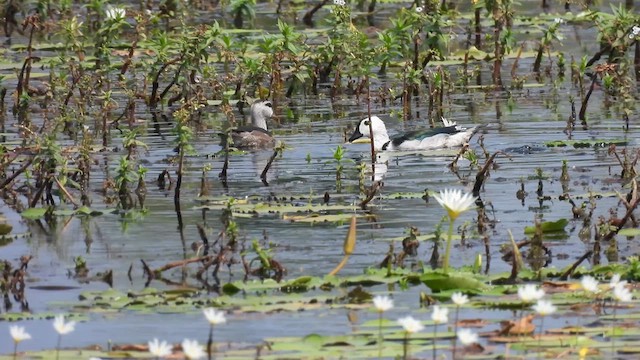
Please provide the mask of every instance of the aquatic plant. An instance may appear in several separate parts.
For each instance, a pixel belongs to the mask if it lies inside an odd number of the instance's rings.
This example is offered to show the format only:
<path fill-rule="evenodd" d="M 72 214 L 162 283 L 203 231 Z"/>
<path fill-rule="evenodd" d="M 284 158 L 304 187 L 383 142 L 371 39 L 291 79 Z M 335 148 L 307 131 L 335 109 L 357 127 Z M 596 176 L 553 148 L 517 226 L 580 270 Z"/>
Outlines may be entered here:
<path fill-rule="evenodd" d="M 458 325 L 459 311 L 461 306 L 466 305 L 469 301 L 468 296 L 460 292 L 452 293 L 451 300 L 456 306 L 454 318 L 454 334 L 458 334 L 454 338 L 452 354 L 452 358 L 455 359 L 456 357 L 456 343 L 459 338 L 460 333 L 458 330 Z M 469 345 L 477 340 L 477 335 L 475 341 L 468 342 L 466 338 L 462 345 Z M 465 332 L 462 335 L 462 337 L 467 338 L 471 336 Z"/>
<path fill-rule="evenodd" d="M 436 356 L 436 345 L 437 333 L 438 325 L 442 324 L 446 324 L 448 321 L 448 316 L 449 308 L 441 307 L 434 304 L 431 316 L 432 321 L 434 322 L 433 337 L 432 355 L 435 360 Z"/>
<path fill-rule="evenodd" d="M 541 341 L 544 329 L 544 318 L 556 312 L 557 308 L 552 302 L 547 300 L 539 299 L 536 304 L 531 307 L 535 312 L 541 316 L 541 321 L 539 334 L 538 341 L 538 359 L 540 359 L 543 351 L 541 345 Z"/>
<path fill-rule="evenodd" d="M 198 342 L 197 340 L 184 339 L 181 344 L 182 345 L 182 349 L 187 360 L 197 360 L 202 358 L 206 356 L 206 353 Z"/>
<path fill-rule="evenodd" d="M 18 344 L 23 341 L 31 339 L 31 334 L 27 333 L 24 327 L 16 325 L 13 325 L 9 327 L 10 334 L 12 338 L 14 343 L 14 347 L 13 356 L 14 360 L 17 358 L 17 354 Z"/>
<path fill-rule="evenodd" d="M 148 347 L 149 351 L 152 355 L 158 359 L 165 357 L 172 354 L 172 347 L 165 341 L 160 342 L 157 338 L 152 339 L 154 340 L 148 342 Z"/>
<path fill-rule="evenodd" d="M 76 322 L 74 321 L 65 322 L 64 315 L 56 315 L 54 319 L 53 326 L 58 334 L 58 338 L 56 346 L 56 359 L 58 359 L 62 336 L 70 333 L 74 331 Z"/>
<path fill-rule="evenodd" d="M 393 308 L 393 301 L 390 297 L 378 295 L 373 298 L 373 303 L 375 308 L 378 313 L 378 347 L 379 351 L 378 356 L 381 357 L 384 338 L 382 332 L 382 327 L 383 313 Z"/>
<path fill-rule="evenodd" d="M 403 359 L 409 359 L 409 339 L 411 334 L 416 333 L 424 329 L 424 327 L 421 322 L 417 320 L 410 316 L 400 318 L 396 321 L 404 328 L 403 349 Z"/>
<path fill-rule="evenodd" d="M 219 325 L 226 323 L 226 319 L 224 311 L 218 311 L 213 308 L 204 308 L 203 312 L 206 318 L 210 325 L 208 341 L 207 342 L 207 353 L 210 359 L 215 351 L 215 349 L 213 346 L 213 334 L 214 326 Z"/>
<path fill-rule="evenodd" d="M 449 226 L 448 235 L 443 263 L 443 271 L 447 273 L 449 266 L 449 261 L 451 250 L 453 231 L 453 227 L 456 219 L 464 212 L 470 209 L 476 199 L 475 197 L 468 193 L 463 195 L 461 190 L 446 189 L 433 196 L 436 200 L 447 212 L 449 219 Z"/>

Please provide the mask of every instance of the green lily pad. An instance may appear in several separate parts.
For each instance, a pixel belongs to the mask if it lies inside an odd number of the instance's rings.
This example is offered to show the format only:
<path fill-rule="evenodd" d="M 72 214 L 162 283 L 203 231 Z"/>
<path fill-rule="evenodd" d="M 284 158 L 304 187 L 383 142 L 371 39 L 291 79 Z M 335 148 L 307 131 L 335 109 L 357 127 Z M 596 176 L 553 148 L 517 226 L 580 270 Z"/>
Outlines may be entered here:
<path fill-rule="evenodd" d="M 31 208 L 24 210 L 21 214 L 21 216 L 28 219 L 35 220 L 44 217 L 44 216 L 48 210 L 48 208 Z"/>
<path fill-rule="evenodd" d="M 568 220 L 563 218 L 556 221 L 552 221 L 542 222 L 540 225 L 542 232 L 545 233 L 562 232 L 566 226 L 569 222 Z M 524 233 L 528 235 L 534 234 L 536 230 L 535 226 L 528 226 L 524 228 Z"/>
<path fill-rule="evenodd" d="M 434 292 L 438 292 L 448 290 L 459 290 L 463 291 L 465 290 L 478 291 L 491 288 L 483 282 L 477 279 L 475 274 L 455 272 L 450 273 L 438 272 L 435 271 L 424 274 L 420 276 L 420 280 Z"/>

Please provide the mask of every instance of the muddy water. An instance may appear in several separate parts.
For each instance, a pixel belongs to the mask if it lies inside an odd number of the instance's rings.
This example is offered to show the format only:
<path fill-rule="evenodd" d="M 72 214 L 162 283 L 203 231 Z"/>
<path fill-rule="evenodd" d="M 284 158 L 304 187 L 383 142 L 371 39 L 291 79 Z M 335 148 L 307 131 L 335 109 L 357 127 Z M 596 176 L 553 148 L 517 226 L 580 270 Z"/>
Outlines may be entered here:
<path fill-rule="evenodd" d="M 81 290 L 108 288 L 101 282 L 81 283 L 67 276 L 76 256 L 85 258 L 92 273 L 114 270 L 114 287 L 121 290 L 142 289 L 145 281 L 140 264 L 141 258 L 154 267 L 185 257 L 194 255 L 189 245 L 199 239 L 196 225 L 203 223 L 202 212 L 195 209 L 201 168 L 207 163 L 213 166 L 208 174 L 212 195 L 231 195 L 237 198 L 253 195 L 298 195 L 336 193 L 335 174 L 332 152 L 339 144 L 346 147 L 348 160 L 368 158 L 367 145 L 344 145 L 343 135 L 366 115 L 366 104 L 346 97 L 333 102 L 324 97 L 295 99 L 276 110 L 282 123 L 272 129 L 289 147 L 270 172 L 268 188 L 260 182 L 259 175 L 270 152 L 232 156 L 227 189 L 216 178 L 222 166 L 222 159 L 209 156 L 219 150 L 215 133 L 222 118 L 215 108 L 207 109 L 206 117 L 209 128 L 197 134 L 193 144 L 197 154 L 189 157 L 182 195 L 185 244 L 181 241 L 171 193 L 157 188 L 153 180 L 165 169 L 175 170 L 162 161 L 172 154 L 170 123 L 159 124 L 159 132 L 149 123 L 147 134 L 140 139 L 149 145 L 149 152 L 140 155 L 147 162 L 148 213 L 137 219 L 124 219 L 114 214 L 87 219 L 61 219 L 57 227 L 46 231 L 30 223 L 22 222 L 7 209 L 2 209 L 19 231 L 31 231 L 32 237 L 15 241 L 2 249 L 3 258 L 16 259 L 25 253 L 36 256 L 29 268 L 30 286 L 58 285 L 72 287 L 63 291 L 47 291 L 31 288 L 27 292 L 30 308 L 35 313 L 64 311 L 67 303 L 76 300 Z M 483 242 L 473 231 L 477 214 L 472 210 L 458 219 L 458 226 L 467 223 L 469 237 L 465 246 L 456 246 L 452 255 L 452 266 L 470 265 L 477 254 L 482 254 L 491 274 L 510 270 L 510 265 L 500 259 L 499 247 L 508 240 L 507 230 L 511 230 L 517 240 L 524 239 L 523 228 L 532 224 L 535 215 L 549 221 L 572 217 L 570 204 L 556 200 L 563 191 L 559 180 L 561 163 L 565 159 L 569 165 L 569 194 L 620 191 L 618 163 L 601 148 L 546 148 L 544 141 L 568 139 L 563 132 L 570 112 L 569 95 L 577 92 L 565 81 L 556 91 L 547 86 L 513 91 L 509 105 L 507 92 L 462 92 L 453 94 L 445 116 L 463 125 L 487 125 L 483 132 L 485 148 L 489 153 L 504 149 L 511 158 L 497 157 L 498 166 L 486 182 L 480 197 L 492 210 L 489 215 L 496 225 L 490 233 L 489 260 L 486 256 Z M 441 219 L 444 211 L 432 200 L 383 198 L 394 193 L 471 187 L 475 173 L 466 161 L 461 161 L 458 176 L 450 172 L 451 153 L 421 154 L 391 154 L 381 193 L 383 197 L 372 202 L 370 212 L 376 216 L 375 223 L 360 221 L 356 250 L 343 274 L 358 274 L 382 261 L 389 245 L 388 238 L 402 236 L 407 226 L 415 226 L 424 234 L 432 232 Z M 277 247 L 274 252 L 276 259 L 286 266 L 289 278 L 305 275 L 324 275 L 342 259 L 342 243 L 347 227 L 333 224 L 293 224 L 272 216 L 253 219 L 237 219 L 242 239 L 262 238 L 264 232 Z M 206 325 L 199 312 L 189 314 L 90 314 L 90 321 L 77 325 L 81 335 L 68 336 L 63 343 L 68 346 L 112 342 L 143 342 L 155 336 L 176 342 L 186 337 L 203 339 Z M 255 343 L 270 335 L 299 335 L 301 326 L 309 333 L 344 333 L 352 329 L 344 310 L 325 310 L 318 313 L 275 314 L 264 317 L 256 315 L 230 315 L 229 322 L 217 336 L 222 340 Z M 575 129 L 574 139 L 627 139 L 632 146 L 637 146 L 638 126 L 633 124 L 627 133 L 619 117 L 602 109 L 602 92 L 596 91 L 591 100 L 588 130 Z M 551 253 L 549 266 L 562 268 L 571 264 L 592 246 L 578 239 L 579 222 L 567 226 L 566 236 L 546 241 Z M 427 126 L 427 119 L 419 117 L 403 122 L 398 119 L 399 103 L 384 107 L 374 104 L 371 111 L 383 117 L 391 134 Z M 56 345 L 47 321 L 30 321 L 23 324 L 37 341 L 25 342 L 23 349 L 49 348 Z M 346 160 L 343 182 L 344 201 L 357 202 L 357 163 Z M 429 289 L 416 287 L 398 294 L 393 316 L 417 311 L 417 293 Z M 538 181 L 534 176 L 538 167 L 545 173 L 544 194 L 553 197 L 540 206 L 536 193 Z M 615 198 L 599 199 L 595 216 L 606 216 L 617 203 Z M 242 269 L 238 266 L 219 275 L 223 282 L 242 278 Z M 620 255 L 637 253 L 636 242 L 620 239 Z M 100 164 L 108 163 L 112 172 L 119 154 L 95 155 Z M 422 243 L 415 261 L 429 259 L 432 243 Z M 217 211 L 207 213 L 207 224 L 217 231 L 220 227 Z M 528 194 L 523 203 L 515 197 L 522 180 Z M 97 204 L 102 175 L 96 172 L 94 187 Z M 8 336 L 0 336 L 0 349 L 11 349 Z M 427 114 L 426 101 L 422 98 L 415 113 Z M 531 61 L 521 60 L 520 67 L 523 74 L 529 72 Z M 287 121 L 284 110 L 292 110 L 296 121 Z M 471 145 L 482 158 L 476 136 Z M 580 30 L 583 37 L 592 38 L 591 30 Z M 127 278 L 127 271 L 133 263 L 132 281 Z M 532 147 L 529 154 L 519 150 L 524 146 Z M 164 283 L 152 282 L 151 286 L 165 288 Z M 179 279 L 179 270 L 167 274 Z M 147 113 L 141 113 L 140 118 L 151 119 Z M 575 42 L 565 49 L 577 49 Z"/>

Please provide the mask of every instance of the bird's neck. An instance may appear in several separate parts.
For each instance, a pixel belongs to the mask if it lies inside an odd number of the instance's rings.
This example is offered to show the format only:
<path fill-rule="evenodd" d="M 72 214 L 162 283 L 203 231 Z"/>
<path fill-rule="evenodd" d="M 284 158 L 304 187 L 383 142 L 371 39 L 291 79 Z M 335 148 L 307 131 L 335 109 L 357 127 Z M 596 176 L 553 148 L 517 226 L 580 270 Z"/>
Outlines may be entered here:
<path fill-rule="evenodd" d="M 378 131 L 380 132 L 374 132 L 373 136 L 374 146 L 377 151 L 382 150 L 382 148 L 386 143 L 390 141 L 390 139 L 387 133 L 386 132 L 382 132 Z"/>
<path fill-rule="evenodd" d="M 267 125 L 266 120 L 263 116 L 252 114 L 251 117 L 252 125 L 256 127 L 261 128 L 265 130 L 267 130 Z"/>

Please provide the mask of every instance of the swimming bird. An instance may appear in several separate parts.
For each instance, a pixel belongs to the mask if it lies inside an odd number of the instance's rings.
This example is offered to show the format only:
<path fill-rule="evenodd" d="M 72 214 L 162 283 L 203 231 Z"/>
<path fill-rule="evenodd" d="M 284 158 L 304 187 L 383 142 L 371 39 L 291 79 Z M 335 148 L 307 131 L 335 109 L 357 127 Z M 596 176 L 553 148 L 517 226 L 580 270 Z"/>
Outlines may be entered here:
<path fill-rule="evenodd" d="M 272 103 L 267 100 L 255 101 L 251 106 L 251 125 L 239 127 L 231 130 L 231 134 L 232 143 L 231 145 L 239 149 L 260 149 L 273 148 L 275 145 L 275 140 L 271 133 L 267 129 L 266 119 L 273 117 L 273 112 Z M 227 133 L 220 133 L 221 139 L 221 146 L 225 146 L 227 139 Z"/>
<path fill-rule="evenodd" d="M 442 118 L 445 127 L 413 131 L 390 138 L 387 132 L 384 122 L 378 116 L 372 116 L 370 119 L 366 118 L 360 121 L 354 132 L 349 139 L 349 143 L 361 138 L 371 138 L 370 131 L 370 122 L 373 132 L 373 140 L 376 151 L 409 151 L 432 150 L 462 146 L 463 144 L 467 143 L 479 127 L 465 128 L 458 126 L 455 122 Z"/>

